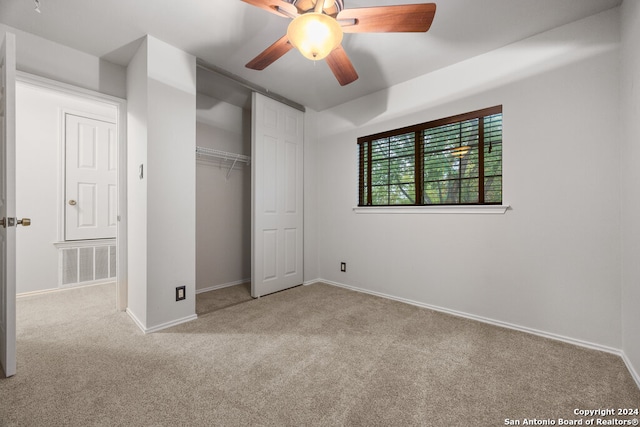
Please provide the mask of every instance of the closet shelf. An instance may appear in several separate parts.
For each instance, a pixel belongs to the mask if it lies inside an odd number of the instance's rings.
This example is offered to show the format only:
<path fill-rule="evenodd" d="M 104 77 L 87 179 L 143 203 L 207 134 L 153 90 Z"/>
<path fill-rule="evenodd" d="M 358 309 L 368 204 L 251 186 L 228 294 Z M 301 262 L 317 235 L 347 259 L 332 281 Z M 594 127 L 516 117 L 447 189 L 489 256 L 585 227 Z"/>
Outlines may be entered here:
<path fill-rule="evenodd" d="M 250 157 L 242 154 L 232 153 L 200 146 L 196 146 L 196 153 L 197 157 L 204 157 L 214 159 L 219 159 L 225 161 L 232 161 L 232 162 L 227 173 L 226 177 L 227 181 L 231 172 L 234 168 L 237 162 L 242 162 L 248 165 L 250 164 Z"/>
<path fill-rule="evenodd" d="M 235 153 L 227 152 L 215 149 L 208 148 L 206 147 L 196 146 L 196 154 L 199 156 L 203 156 L 215 158 L 230 161 L 238 162 L 243 162 L 250 165 L 250 157 L 245 155 Z"/>

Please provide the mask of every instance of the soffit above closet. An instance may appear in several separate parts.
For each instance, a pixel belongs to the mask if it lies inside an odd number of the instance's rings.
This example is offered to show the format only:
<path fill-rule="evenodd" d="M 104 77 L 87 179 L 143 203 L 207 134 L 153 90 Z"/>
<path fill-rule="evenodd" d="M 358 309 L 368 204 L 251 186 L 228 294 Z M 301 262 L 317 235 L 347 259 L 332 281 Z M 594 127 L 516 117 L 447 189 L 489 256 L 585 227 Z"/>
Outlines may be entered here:
<path fill-rule="evenodd" d="M 198 66 L 197 71 L 197 91 L 209 97 L 246 109 L 251 109 L 251 95 L 252 91 L 248 88 L 228 78 L 202 68 Z"/>

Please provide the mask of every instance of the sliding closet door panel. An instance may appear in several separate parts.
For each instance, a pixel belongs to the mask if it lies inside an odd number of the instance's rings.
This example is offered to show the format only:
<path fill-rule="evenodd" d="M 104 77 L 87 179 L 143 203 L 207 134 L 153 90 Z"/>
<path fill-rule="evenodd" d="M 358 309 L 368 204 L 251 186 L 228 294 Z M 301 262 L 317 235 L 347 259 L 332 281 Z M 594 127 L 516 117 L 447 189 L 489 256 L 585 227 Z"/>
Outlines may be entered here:
<path fill-rule="evenodd" d="M 303 196 L 303 113 L 254 92 L 253 97 L 252 128 L 252 296 L 258 297 L 302 284 L 303 280 Z"/>

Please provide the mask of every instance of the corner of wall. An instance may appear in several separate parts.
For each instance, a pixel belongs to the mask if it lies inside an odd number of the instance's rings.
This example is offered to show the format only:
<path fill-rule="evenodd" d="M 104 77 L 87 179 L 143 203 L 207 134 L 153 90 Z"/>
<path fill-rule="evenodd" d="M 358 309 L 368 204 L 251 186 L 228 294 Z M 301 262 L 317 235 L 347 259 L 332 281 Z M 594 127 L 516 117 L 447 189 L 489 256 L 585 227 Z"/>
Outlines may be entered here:
<path fill-rule="evenodd" d="M 636 223 L 640 212 L 640 200 L 636 184 L 640 178 L 640 173 L 637 168 L 637 164 L 640 159 L 640 125 L 637 120 L 637 113 L 640 109 L 640 82 L 637 77 L 640 73 L 640 58 L 637 53 L 640 48 L 640 3 L 634 0 L 624 0 L 620 10 L 621 32 L 621 75 L 620 82 L 621 104 L 620 112 L 622 133 L 620 154 L 621 160 L 621 180 L 622 290 L 621 304 L 622 318 L 621 324 L 622 332 L 622 348 L 625 361 L 640 389 L 640 309 L 640 286 L 640 267 L 637 262 L 640 252 L 640 225 Z"/>
<path fill-rule="evenodd" d="M 127 68 L 127 207 L 127 225 L 128 229 L 127 244 L 127 280 L 128 306 L 127 311 L 141 328 L 145 329 L 147 320 L 146 297 L 147 289 L 146 254 L 147 250 L 146 239 L 146 181 L 140 179 L 140 165 L 143 169 L 146 163 L 147 127 L 147 44 L 145 39 L 139 47 Z"/>
<path fill-rule="evenodd" d="M 196 118 L 195 57 L 147 35 L 132 59 L 127 70 L 128 126 L 128 280 L 129 310 L 139 321 L 147 333 L 195 318 L 195 170 Z M 178 286 L 186 286 L 186 300 L 176 301 L 176 290 Z"/>

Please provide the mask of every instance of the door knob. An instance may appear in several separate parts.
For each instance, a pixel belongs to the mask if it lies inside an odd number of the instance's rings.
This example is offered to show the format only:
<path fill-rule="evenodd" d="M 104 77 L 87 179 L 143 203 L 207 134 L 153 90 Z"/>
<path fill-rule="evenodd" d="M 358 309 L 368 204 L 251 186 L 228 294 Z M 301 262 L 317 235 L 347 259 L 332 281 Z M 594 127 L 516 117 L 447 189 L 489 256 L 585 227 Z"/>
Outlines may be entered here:
<path fill-rule="evenodd" d="M 76 205 L 76 201 L 74 200 L 69 200 L 69 205 L 74 206 Z"/>
<path fill-rule="evenodd" d="M 18 225 L 21 225 L 26 227 L 31 225 L 31 219 L 29 218 L 21 218 L 23 219 L 18 219 L 17 222 Z"/>

